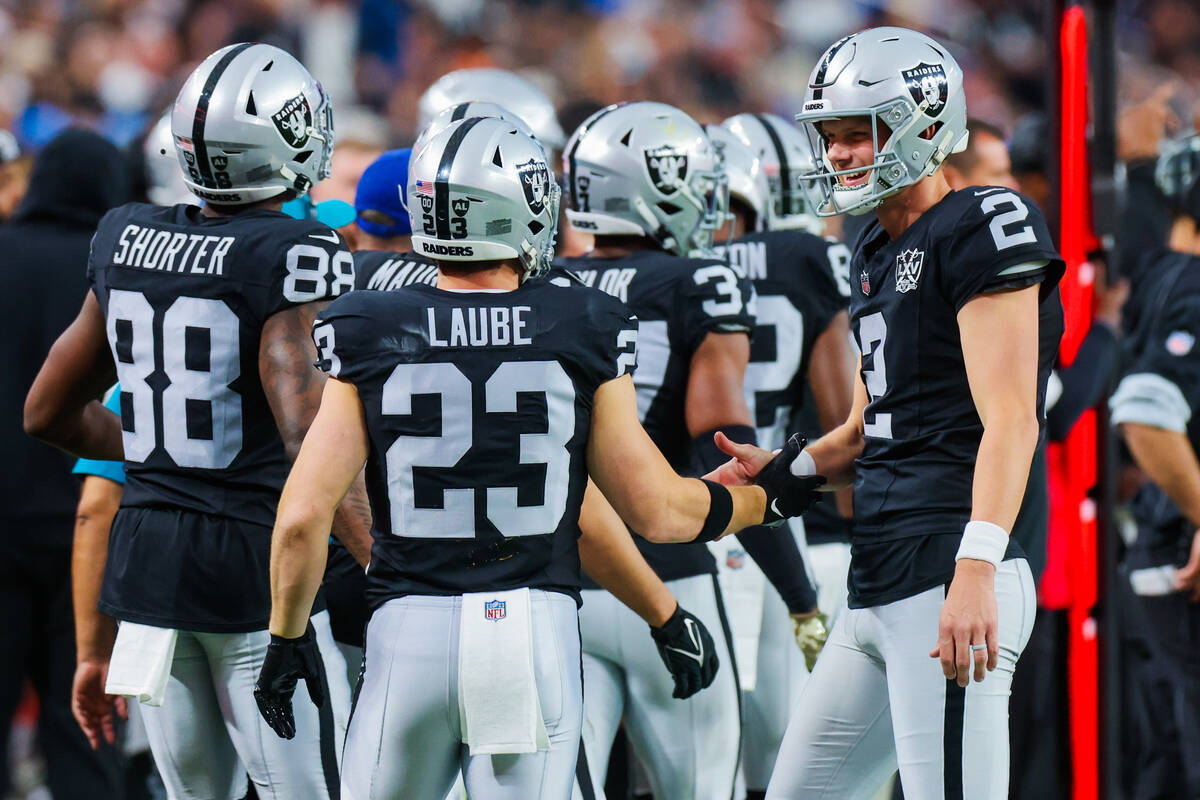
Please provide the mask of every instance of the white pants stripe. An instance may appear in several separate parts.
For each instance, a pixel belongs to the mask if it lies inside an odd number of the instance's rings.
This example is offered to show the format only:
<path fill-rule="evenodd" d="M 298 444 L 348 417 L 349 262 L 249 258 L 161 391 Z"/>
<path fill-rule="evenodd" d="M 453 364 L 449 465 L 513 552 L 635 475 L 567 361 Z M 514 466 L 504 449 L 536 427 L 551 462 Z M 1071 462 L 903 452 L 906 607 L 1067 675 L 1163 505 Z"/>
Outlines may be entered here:
<path fill-rule="evenodd" d="M 153 757 L 171 800 L 236 800 L 245 794 L 247 773 L 262 800 L 326 800 L 337 795 L 338 763 L 351 700 L 344 662 L 332 638 L 327 611 L 311 618 L 324 663 L 328 701 L 320 711 L 313 705 L 304 686 L 298 686 L 293 701 L 297 735 L 291 740 L 280 739 L 262 719 L 252 694 L 271 637 L 268 631 L 225 634 L 180 631 L 162 707 L 140 706 Z"/>
<path fill-rule="evenodd" d="M 366 633 L 365 666 L 346 740 L 341 800 L 444 800 L 461 768 L 468 796 L 490 800 L 563 800 L 570 795 L 578 755 L 583 706 L 578 619 L 575 600 L 561 593 L 531 590 L 535 679 L 551 749 L 523 755 L 471 756 L 462 741 L 458 695 L 458 660 L 461 596 L 409 596 L 389 601 L 372 615 Z"/>
<path fill-rule="evenodd" d="M 600 590 L 585 591 L 580 617 L 584 647 L 585 701 L 584 747 L 597 798 L 602 796 L 612 742 L 623 718 L 633 749 L 645 769 L 654 797 L 675 800 L 730 800 L 738 763 L 740 734 L 739 693 L 713 575 L 705 574 L 666 582 L 682 607 L 698 617 L 708 629 L 717 648 L 720 668 L 712 686 L 683 701 L 672 697 L 673 682 L 659 656 L 646 623 L 608 593 Z M 574 798 L 582 797 L 577 787 Z"/>
<path fill-rule="evenodd" d="M 960 716 L 953 711 L 957 686 L 943 677 L 939 661 L 928 656 L 937 643 L 939 618 L 945 591 L 943 586 L 879 607 L 845 610 L 838 622 L 794 710 L 768 787 L 768 800 L 855 800 L 872 797 L 898 765 L 907 797 L 923 800 L 1006 800 L 1009 791 L 1008 704 L 1013 668 L 1032 631 L 1036 601 L 1033 579 L 1023 558 L 1004 562 L 996 572 L 995 587 L 999 616 L 1000 665 L 980 683 L 971 682 L 965 692 L 965 707 Z"/>

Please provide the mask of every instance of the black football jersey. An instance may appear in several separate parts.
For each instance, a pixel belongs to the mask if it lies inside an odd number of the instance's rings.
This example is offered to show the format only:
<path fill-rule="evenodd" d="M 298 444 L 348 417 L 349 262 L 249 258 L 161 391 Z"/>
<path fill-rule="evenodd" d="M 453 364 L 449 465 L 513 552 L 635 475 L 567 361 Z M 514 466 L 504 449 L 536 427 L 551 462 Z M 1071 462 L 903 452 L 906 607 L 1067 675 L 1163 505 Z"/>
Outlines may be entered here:
<path fill-rule="evenodd" d="M 582 282 L 615 296 L 626 304 L 639 321 L 637 367 L 634 376 L 639 416 L 648 434 L 676 470 L 686 474 L 690 468 L 688 454 L 691 438 L 686 426 L 685 405 L 690 363 L 694 352 L 709 333 L 749 333 L 753 327 L 754 294 L 752 285 L 725 263 L 714 260 L 681 258 L 661 251 L 641 251 L 618 259 L 565 258 L 555 261 L 558 270 L 568 270 Z M 655 544 L 635 535 L 635 541 L 649 563 L 664 581 L 716 571 L 715 561 L 704 543 Z"/>
<path fill-rule="evenodd" d="M 384 290 L 393 290 L 417 283 L 435 285 L 437 277 L 437 266 L 435 262 L 413 251 L 403 253 L 360 250 L 353 253 L 355 269 L 355 289 Z"/>
<path fill-rule="evenodd" d="M 253 211 L 226 217 L 206 218 L 197 206 L 130 204 L 107 213 L 93 238 L 88 268 L 94 291 L 103 310 L 120 383 L 127 480 L 123 502 L 127 506 L 165 506 L 218 515 L 270 526 L 289 464 L 258 376 L 259 333 L 267 317 L 299 304 L 332 298 L 353 287 L 353 260 L 340 235 L 318 222 L 297 220 L 275 211 Z"/>
<path fill-rule="evenodd" d="M 238 556 L 222 575 L 247 598 L 236 619 L 203 594 L 173 599 L 173 618 L 153 620 L 195 630 L 253 629 L 264 625 L 268 608 L 266 554 L 279 496 L 290 466 L 260 380 L 258 362 L 262 325 L 273 314 L 300 304 L 332 298 L 353 287 L 353 260 L 340 235 L 321 224 L 266 210 L 209 218 L 197 206 L 130 204 L 110 211 L 101 221 L 92 242 L 87 271 L 104 316 L 119 379 L 126 481 L 121 507 L 189 512 L 214 521 L 214 539 L 242 531 L 255 558 Z M 222 552 L 241 552 L 229 542 L 214 542 L 206 549 L 164 530 L 155 541 L 125 528 L 119 515 L 113 531 L 116 549 L 128 555 L 125 566 L 109 562 L 103 600 L 122 619 L 151 619 L 155 609 L 141 608 L 138 580 L 173 581 L 191 560 Z"/>
<path fill-rule="evenodd" d="M 633 370 L 638 324 L 623 303 L 571 281 L 565 286 L 534 278 L 512 292 L 452 292 L 417 283 L 400 292 L 355 292 L 332 303 L 313 327 L 322 369 L 355 385 L 364 409 L 371 447 L 365 474 L 376 526 L 367 590 L 373 607 L 405 593 L 443 595 L 529 586 L 579 595 L 578 517 L 587 478 L 586 453 L 594 391 L 600 384 Z"/>
<path fill-rule="evenodd" d="M 971 512 L 973 468 L 983 430 L 969 389 L 956 316 L 965 304 L 979 294 L 1040 284 L 1041 303 L 1058 304 L 1055 287 L 1064 269 L 1039 208 L 1029 199 L 1002 187 L 973 187 L 950 194 L 922 215 L 893 242 L 876 220 L 860 236 L 851 265 L 851 325 L 862 356 L 861 376 L 870 398 L 864 413 L 865 444 L 856 466 L 849 604 L 858 607 L 881 604 L 920 592 L 951 579 L 959 538 Z M 1036 408 L 1043 419 L 1045 387 L 1053 361 L 1051 348 L 1040 348 Z M 1055 342 L 1062 332 L 1061 305 L 1041 317 L 1053 321 Z"/>
<path fill-rule="evenodd" d="M 1146 307 L 1138 342 L 1139 348 L 1111 400 L 1113 421 L 1139 423 L 1185 433 L 1194 451 L 1200 454 L 1200 416 L 1193 412 L 1200 407 L 1200 348 L 1195 347 L 1200 333 L 1200 258 L 1177 255 L 1158 282 L 1151 306 Z M 1170 564 L 1182 566 L 1188 559 L 1194 527 L 1160 487 L 1147 481 L 1138 491 L 1131 504 L 1131 510 L 1138 527 L 1138 541 L 1126 557 L 1132 568 Z"/>
<path fill-rule="evenodd" d="M 757 429 L 759 446 L 769 449 L 783 447 L 793 406 L 802 400 L 808 361 L 814 344 L 834 316 L 848 306 L 849 285 L 836 277 L 847 269 L 850 253 L 846 245 L 797 230 L 749 233 L 716 249 L 738 273 L 752 282 L 757 298 L 750 359 L 745 378 L 745 396 Z"/>

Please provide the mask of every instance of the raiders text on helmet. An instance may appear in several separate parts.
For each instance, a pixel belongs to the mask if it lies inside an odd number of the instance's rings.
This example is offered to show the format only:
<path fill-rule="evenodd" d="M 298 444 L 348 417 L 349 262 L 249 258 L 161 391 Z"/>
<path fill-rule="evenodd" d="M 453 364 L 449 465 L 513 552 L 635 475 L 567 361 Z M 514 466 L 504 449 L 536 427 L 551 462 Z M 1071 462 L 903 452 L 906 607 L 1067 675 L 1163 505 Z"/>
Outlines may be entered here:
<path fill-rule="evenodd" d="M 264 44 L 241 43 L 229 46 L 210 55 L 188 78 L 178 95 L 172 111 L 171 128 L 186 186 L 199 198 L 218 204 L 239 205 L 265 200 L 289 190 L 303 196 L 313 185 L 328 176 L 333 144 L 332 104 L 320 85 L 296 59 L 280 48 Z"/>
<path fill-rule="evenodd" d="M 519 260 L 529 276 L 547 269 L 552 258 L 559 206 L 559 190 L 540 144 L 508 121 L 495 118 L 473 117 L 455 122 L 430 138 L 411 159 L 408 192 L 413 247 L 416 251 L 438 259 L 469 261 Z"/>
<path fill-rule="evenodd" d="M 753 150 L 727 128 L 716 125 L 707 125 L 704 129 L 721 154 L 723 167 L 728 187 L 728 197 L 731 204 L 736 199 L 754 214 L 752 231 L 760 231 L 765 229 L 771 205 L 771 197 L 767 179 L 760 159 Z"/>
<path fill-rule="evenodd" d="M 859 32 L 837 42 L 826 51 L 811 74 L 802 111 L 795 117 L 803 126 L 819 168 L 803 182 L 817 214 L 827 216 L 843 213 L 862 214 L 876 207 L 885 198 L 935 172 L 948 154 L 960 152 L 967 146 L 966 113 L 961 68 L 945 47 L 922 33 L 902 28 L 882 27 Z M 821 121 L 861 116 L 870 120 L 874 144 L 874 163 L 838 171 L 829 161 L 819 127 Z M 865 171 L 869 174 L 861 184 L 847 186 L 844 181 Z"/>
<path fill-rule="evenodd" d="M 801 176 L 813 171 L 815 165 L 806 137 L 794 124 L 774 114 L 760 113 L 742 113 L 725 120 L 722 125 L 757 154 L 762 164 L 772 197 L 766 226 L 769 230 L 802 229 L 820 236 L 825 223 L 812 212 L 802 186 Z"/>
<path fill-rule="evenodd" d="M 683 111 L 663 103 L 639 102 L 610 106 L 595 113 L 576 130 L 564 149 L 563 162 L 571 192 L 567 215 L 573 226 L 602 235 L 634 235 L 651 237 L 665 250 L 681 255 L 709 250 L 713 231 L 720 224 L 726 188 L 719 155 L 704 129 Z"/>
<path fill-rule="evenodd" d="M 518 116 L 532 129 L 536 137 L 548 151 L 562 148 L 565 136 L 557 117 L 553 102 L 540 88 L 528 80 L 512 72 L 493 68 L 467 68 L 447 73 L 432 84 L 420 98 L 418 106 L 418 127 L 425 129 L 441 111 L 453 105 L 474 100 L 484 100 L 502 103 L 504 107 Z"/>

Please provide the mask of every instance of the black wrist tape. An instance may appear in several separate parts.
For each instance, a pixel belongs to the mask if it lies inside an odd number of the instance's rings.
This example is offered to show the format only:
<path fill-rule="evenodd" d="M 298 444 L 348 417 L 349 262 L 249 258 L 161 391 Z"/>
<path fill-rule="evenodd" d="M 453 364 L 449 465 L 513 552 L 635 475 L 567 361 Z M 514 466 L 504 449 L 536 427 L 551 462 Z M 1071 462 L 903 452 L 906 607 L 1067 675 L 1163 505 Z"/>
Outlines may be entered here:
<path fill-rule="evenodd" d="M 703 542 L 715 540 L 724 533 L 731 519 L 733 511 L 733 503 L 731 494 L 725 486 L 712 481 L 701 479 L 710 493 L 710 507 L 703 526 L 695 541 Z"/>

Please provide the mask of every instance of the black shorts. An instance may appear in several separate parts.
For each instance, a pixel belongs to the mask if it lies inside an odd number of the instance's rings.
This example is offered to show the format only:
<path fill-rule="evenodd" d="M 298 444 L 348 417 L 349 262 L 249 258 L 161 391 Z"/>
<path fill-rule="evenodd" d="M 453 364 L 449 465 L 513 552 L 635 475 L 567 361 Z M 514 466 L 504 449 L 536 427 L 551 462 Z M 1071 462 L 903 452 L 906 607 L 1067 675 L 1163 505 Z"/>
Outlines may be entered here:
<path fill-rule="evenodd" d="M 99 606 L 100 610 L 121 620 L 199 632 L 245 632 L 266 629 L 270 611 L 269 566 L 271 528 L 226 517 L 176 509 L 122 507 L 113 521 Z M 313 613 L 324 607 L 320 600 Z"/>

